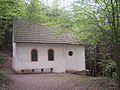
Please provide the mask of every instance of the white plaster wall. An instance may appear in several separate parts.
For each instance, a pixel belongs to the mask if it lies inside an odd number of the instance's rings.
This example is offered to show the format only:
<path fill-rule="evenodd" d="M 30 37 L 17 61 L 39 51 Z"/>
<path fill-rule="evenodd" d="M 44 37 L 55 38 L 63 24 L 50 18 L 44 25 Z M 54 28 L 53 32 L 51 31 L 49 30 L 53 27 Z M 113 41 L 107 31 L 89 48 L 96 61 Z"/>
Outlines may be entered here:
<path fill-rule="evenodd" d="M 13 70 L 15 68 L 15 64 L 16 58 L 17 57 L 16 54 L 16 43 L 13 43 L 13 55 L 12 66 Z"/>
<path fill-rule="evenodd" d="M 66 62 L 65 66 L 66 70 L 73 70 L 78 71 L 85 70 L 85 53 L 84 46 L 76 45 L 66 45 L 65 48 L 66 60 L 65 64 Z M 68 55 L 68 52 L 71 51 L 73 52 L 73 55 L 71 56 Z"/>
<path fill-rule="evenodd" d="M 21 71 L 21 69 L 30 69 L 47 68 L 54 68 L 54 72 L 65 72 L 65 70 L 77 70 L 75 71 L 85 70 L 85 59 L 84 46 L 76 45 L 72 45 L 56 44 L 39 44 L 23 43 L 17 43 L 15 44 L 14 42 L 13 47 L 13 56 L 14 58 L 12 66 L 15 71 Z M 33 49 L 37 49 L 38 51 L 38 61 L 36 62 L 32 62 L 31 59 L 31 50 Z M 47 53 L 49 49 L 53 49 L 54 51 L 54 61 L 48 61 L 48 53 Z M 73 51 L 73 56 L 69 56 L 68 53 L 69 51 Z"/>
<path fill-rule="evenodd" d="M 16 43 L 16 53 L 14 63 L 16 64 L 13 64 L 13 69 L 16 71 L 20 71 L 22 69 L 31 69 L 46 68 L 54 68 L 54 72 L 65 72 L 65 65 L 63 49 L 64 48 L 63 45 L 58 45 L 52 44 L 54 45 L 48 44 L 24 44 Z M 31 50 L 33 49 L 37 49 L 38 51 L 38 61 L 34 62 L 31 61 Z M 53 49 L 54 51 L 54 61 L 48 61 L 48 55 L 47 53 L 49 49 Z"/>

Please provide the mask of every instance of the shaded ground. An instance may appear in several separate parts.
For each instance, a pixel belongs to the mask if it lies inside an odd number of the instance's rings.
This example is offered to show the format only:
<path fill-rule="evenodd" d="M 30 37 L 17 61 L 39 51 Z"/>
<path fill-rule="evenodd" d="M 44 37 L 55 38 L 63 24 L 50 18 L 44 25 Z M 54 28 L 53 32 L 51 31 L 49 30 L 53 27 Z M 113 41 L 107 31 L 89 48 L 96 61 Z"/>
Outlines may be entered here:
<path fill-rule="evenodd" d="M 20 75 L 14 74 L 10 73 L 12 74 L 8 74 L 9 79 L 10 77 L 11 83 L 9 87 L 5 90 L 116 90 L 116 85 L 113 81 L 101 78 L 97 78 L 81 76 L 72 74 L 26 74 Z"/>

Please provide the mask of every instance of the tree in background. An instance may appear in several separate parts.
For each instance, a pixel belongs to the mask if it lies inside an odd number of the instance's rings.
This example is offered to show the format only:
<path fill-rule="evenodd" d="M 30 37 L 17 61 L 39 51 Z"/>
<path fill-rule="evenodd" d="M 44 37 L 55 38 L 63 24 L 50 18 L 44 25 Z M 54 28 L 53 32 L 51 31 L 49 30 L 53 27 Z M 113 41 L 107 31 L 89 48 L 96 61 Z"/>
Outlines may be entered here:
<path fill-rule="evenodd" d="M 19 0 L 0 0 L 0 47 L 5 48 L 6 48 L 6 50 L 11 48 L 8 47 L 12 47 L 12 46 L 11 42 L 12 44 L 12 38 L 11 40 L 12 36 L 12 29 L 11 31 L 12 25 L 12 19 L 17 17 L 18 18 L 23 17 L 24 15 L 25 9 L 23 1 L 21 0 L 17 1 Z M 10 51 L 9 49 L 8 51 Z"/>
<path fill-rule="evenodd" d="M 78 14 L 75 15 L 79 15 L 74 17 L 77 18 L 75 17 L 79 18 L 75 21 L 81 20 L 79 19 L 84 20 L 83 22 L 83 26 L 84 26 L 80 31 L 81 27 L 78 31 L 81 32 L 78 34 L 82 35 L 80 33 L 86 32 L 86 34 L 84 35 L 87 39 L 85 40 L 91 40 L 89 41 L 96 45 L 97 44 L 99 43 L 105 47 L 111 49 L 111 53 L 110 58 L 114 61 L 116 62 L 116 66 L 118 79 L 119 85 L 120 83 L 120 55 L 119 57 L 120 51 L 120 24 L 119 26 L 120 20 L 120 1 L 118 0 L 102 0 L 90 1 L 84 0 L 84 2 L 79 0 L 75 6 L 75 10 L 79 10 L 74 12 Z M 80 9 L 80 7 L 83 12 L 83 13 L 78 9 Z M 82 13 L 85 16 L 81 17 Z M 85 25 L 84 22 L 86 23 Z M 120 84 L 119 87 L 120 89 Z M 86 24 L 87 26 L 85 26 Z M 91 31 L 90 29 L 91 27 Z M 90 36 L 89 34 L 90 32 Z M 107 51 L 106 49 L 105 51 Z"/>

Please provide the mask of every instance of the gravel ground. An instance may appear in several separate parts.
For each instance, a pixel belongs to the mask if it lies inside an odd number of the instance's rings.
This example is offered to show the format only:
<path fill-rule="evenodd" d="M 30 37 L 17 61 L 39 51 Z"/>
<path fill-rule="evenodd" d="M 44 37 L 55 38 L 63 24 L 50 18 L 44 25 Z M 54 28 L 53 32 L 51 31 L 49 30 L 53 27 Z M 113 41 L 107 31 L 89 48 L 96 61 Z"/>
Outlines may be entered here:
<path fill-rule="evenodd" d="M 9 70 L 7 71 L 5 71 L 8 78 L 9 78 L 9 82 L 10 84 L 6 86 L 9 88 L 5 89 L 6 88 L 2 89 L 0 87 L 0 90 L 117 90 L 117 86 L 116 82 L 115 82 L 112 80 L 107 79 L 102 77 L 95 77 L 81 76 L 73 74 L 59 74 L 55 73 L 43 74 L 15 74 Z"/>
<path fill-rule="evenodd" d="M 8 76 L 12 81 L 11 84 L 7 90 L 86 90 L 84 86 L 80 84 L 80 82 L 74 79 L 73 78 L 79 75 L 65 74 L 26 74 L 20 75 L 12 74 Z"/>

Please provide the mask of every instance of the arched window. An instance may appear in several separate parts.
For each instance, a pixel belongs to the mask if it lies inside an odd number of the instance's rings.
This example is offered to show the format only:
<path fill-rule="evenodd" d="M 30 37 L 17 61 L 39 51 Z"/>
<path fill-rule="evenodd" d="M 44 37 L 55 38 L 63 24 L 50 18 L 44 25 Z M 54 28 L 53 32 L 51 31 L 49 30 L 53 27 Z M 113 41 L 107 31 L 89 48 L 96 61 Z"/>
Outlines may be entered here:
<path fill-rule="evenodd" d="M 48 52 L 48 61 L 54 61 L 54 51 L 51 49 L 49 49 Z"/>
<path fill-rule="evenodd" d="M 38 60 L 38 56 L 37 51 L 38 50 L 34 49 L 31 51 L 31 61 L 37 61 Z"/>

